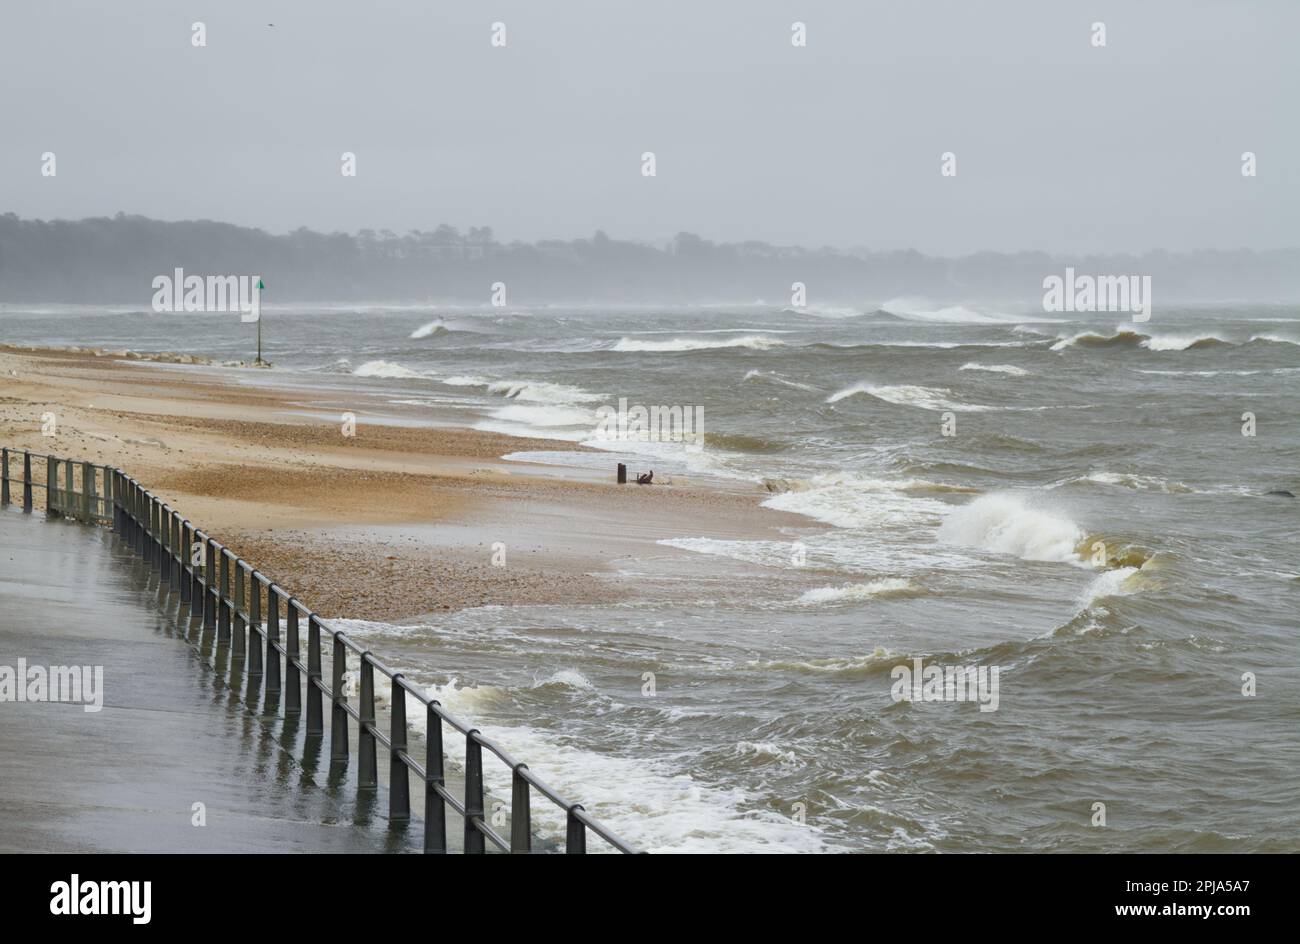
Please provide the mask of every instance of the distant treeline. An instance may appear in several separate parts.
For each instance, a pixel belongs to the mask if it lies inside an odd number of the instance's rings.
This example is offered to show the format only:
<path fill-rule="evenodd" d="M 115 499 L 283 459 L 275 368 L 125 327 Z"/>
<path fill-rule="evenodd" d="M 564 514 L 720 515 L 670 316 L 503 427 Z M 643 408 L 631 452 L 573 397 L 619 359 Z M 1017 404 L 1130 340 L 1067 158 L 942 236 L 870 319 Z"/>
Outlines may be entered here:
<path fill-rule="evenodd" d="M 808 305 L 866 305 L 901 296 L 920 296 L 941 304 L 962 301 L 1032 302 L 1042 298 L 1044 278 L 1072 265 L 1078 272 L 1102 275 L 1151 275 L 1156 305 L 1179 301 L 1290 301 L 1300 299 L 1300 249 L 1061 257 L 1036 252 L 975 254 L 958 258 L 929 257 L 912 250 L 884 252 L 774 246 L 762 242 L 716 243 L 682 232 L 664 247 L 617 240 L 598 232 L 588 240 L 501 243 L 486 226 L 462 232 L 450 226 L 400 235 L 386 230 L 323 234 L 302 228 L 283 236 L 211 220 L 167 222 L 129 215 L 68 221 L 23 220 L 11 213 L 0 216 L 0 303 L 101 303 L 150 305 L 153 278 L 180 269 L 196 275 L 260 275 L 267 283 L 266 301 L 394 301 L 488 303 L 494 282 L 506 283 L 509 304 L 765 302 L 788 305 L 793 282 L 806 284 Z"/>

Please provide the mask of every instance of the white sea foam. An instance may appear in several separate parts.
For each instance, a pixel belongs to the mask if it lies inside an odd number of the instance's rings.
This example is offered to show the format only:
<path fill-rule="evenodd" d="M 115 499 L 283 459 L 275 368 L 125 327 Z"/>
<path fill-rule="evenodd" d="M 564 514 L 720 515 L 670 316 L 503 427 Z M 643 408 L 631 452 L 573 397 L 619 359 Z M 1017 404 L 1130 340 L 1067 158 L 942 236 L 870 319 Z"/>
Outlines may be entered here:
<path fill-rule="evenodd" d="M 879 307 L 881 311 L 905 321 L 931 322 L 935 324 L 979 325 L 1018 325 L 1027 322 L 1057 322 L 1061 320 L 1036 313 L 1023 313 L 1017 316 L 1009 312 L 993 311 L 983 308 L 974 308 L 960 304 L 936 307 L 930 300 L 922 298 L 892 298 Z"/>
<path fill-rule="evenodd" d="M 792 671 L 821 674 L 840 674 L 855 675 L 877 668 L 882 662 L 898 660 L 898 654 L 878 646 L 872 652 L 858 656 L 823 658 L 804 660 L 795 660 L 783 659 L 763 661 L 753 661 L 737 666 L 738 669 L 765 673 L 775 671 Z"/>
<path fill-rule="evenodd" d="M 799 598 L 798 603 L 808 605 L 859 602 L 879 597 L 900 594 L 916 589 L 907 579 L 889 578 L 869 582 L 832 587 L 823 587 L 807 591 Z"/>
<path fill-rule="evenodd" d="M 734 338 L 718 339 L 678 338 L 666 341 L 641 340 L 624 337 L 614 344 L 611 350 L 618 352 L 679 352 L 737 347 L 758 350 L 767 350 L 784 344 L 781 340 L 763 335 L 747 335 Z"/>
<path fill-rule="evenodd" d="M 762 503 L 764 507 L 800 514 L 842 528 L 869 528 L 883 526 L 932 526 L 949 508 L 945 503 L 915 493 L 933 490 L 942 490 L 942 486 L 920 480 L 891 480 L 845 475 L 824 474 L 796 484 L 792 489 L 773 496 Z"/>
<path fill-rule="evenodd" d="M 604 398 L 600 395 L 592 393 L 579 387 L 557 383 L 526 380 L 508 380 L 487 383 L 487 389 L 489 393 L 499 394 L 511 399 L 548 403 L 566 404 L 598 401 Z"/>
<path fill-rule="evenodd" d="M 939 529 L 939 540 L 944 543 L 978 548 L 996 553 L 1015 555 L 1021 559 L 1081 563 L 1076 549 L 1085 538 L 1085 532 L 1073 521 L 1048 511 L 1032 507 L 1021 494 L 1008 492 L 999 492 L 982 496 L 950 513 Z"/>
<path fill-rule="evenodd" d="M 961 366 L 959 369 L 965 371 L 978 371 L 1005 374 L 1013 376 L 1029 376 L 1029 371 L 1023 369 L 1012 365 L 986 365 L 973 362 L 969 362 Z"/>
<path fill-rule="evenodd" d="M 1105 471 L 1093 471 L 1086 475 L 1069 480 L 1073 482 L 1085 481 L 1099 484 L 1129 488 L 1137 490 L 1152 490 L 1167 493 L 1188 493 L 1196 490 L 1180 482 L 1171 482 L 1158 477 L 1133 473 L 1117 473 Z"/>
<path fill-rule="evenodd" d="M 865 313 L 859 309 L 848 307 L 810 305 L 799 309 L 783 309 L 784 313 L 799 315 L 810 315 L 814 317 L 829 319 L 840 319 L 857 317 Z"/>
<path fill-rule="evenodd" d="M 421 339 L 429 337 L 440 331 L 445 331 L 446 327 L 442 320 L 438 319 L 415 329 L 410 335 L 410 339 Z"/>
<path fill-rule="evenodd" d="M 1035 316 L 1029 317 L 1000 312 L 984 311 L 961 305 L 957 305 L 935 308 L 927 300 L 919 298 L 896 298 L 885 302 L 881 307 L 884 312 L 907 321 L 953 324 L 1012 324 L 1030 321 L 1054 320 Z"/>
<path fill-rule="evenodd" d="M 492 411 L 491 416 L 495 419 L 539 427 L 583 427 L 582 436 L 588 435 L 595 418 L 592 412 L 584 409 L 552 405 L 512 404 Z"/>
<path fill-rule="evenodd" d="M 826 398 L 825 403 L 832 404 L 857 395 L 864 394 L 886 402 L 932 410 L 948 410 L 970 412 L 985 412 L 994 408 L 982 405 L 957 403 L 951 399 L 951 391 L 943 388 L 934 388 L 915 385 L 880 385 L 863 382 L 842 389 Z"/>
<path fill-rule="evenodd" d="M 796 824 L 782 814 L 756 806 L 755 798 L 738 788 L 723 788 L 703 783 L 655 758 L 615 756 L 574 746 L 571 736 L 561 741 L 552 732 L 499 719 L 499 712 L 510 709 L 510 689 L 492 685 L 469 685 L 454 677 L 443 684 L 424 683 L 426 693 L 453 715 L 471 724 L 519 758 L 562 795 L 582 803 L 588 812 L 635 846 L 649 852 L 822 852 L 828 850 L 820 829 Z M 564 841 L 565 812 L 547 802 L 535 800 L 532 807 L 534 831 Z M 434 627 L 398 627 L 353 620 L 335 620 L 336 627 L 361 639 L 367 635 L 408 634 L 413 628 L 436 633 Z M 595 686 L 579 671 L 565 668 L 531 686 L 558 685 L 586 695 L 595 695 Z M 485 756 L 485 785 L 494 796 L 509 799 L 510 770 Z M 464 738 L 446 738 L 445 751 L 450 763 L 464 770 Z M 407 716 L 416 732 L 423 731 L 424 706 L 408 695 Z M 391 699 L 391 686 L 384 676 L 376 678 L 376 695 L 383 704 Z M 360 682 L 355 669 L 345 676 L 345 693 L 356 694 Z M 418 668 L 398 667 L 410 682 L 422 684 Z M 589 848 L 598 852 L 608 847 L 592 836 Z"/>
<path fill-rule="evenodd" d="M 764 742 L 738 741 L 735 748 L 737 756 L 754 758 L 766 761 L 776 761 L 785 766 L 801 766 L 797 755 L 792 751 L 783 750 L 773 742 Z"/>
<path fill-rule="evenodd" d="M 421 379 L 425 376 L 419 372 L 393 362 L 382 360 L 372 360 L 361 365 L 352 372 L 354 376 L 393 379 Z"/>
<path fill-rule="evenodd" d="M 826 845 L 818 829 L 797 825 L 784 815 L 764 809 L 747 809 L 753 801 L 744 791 L 711 786 L 651 758 L 614 756 L 574 746 L 570 737 L 561 742 L 552 734 L 527 725 L 491 724 L 491 713 L 503 693 L 490 686 L 473 688 L 432 685 L 428 691 L 452 713 L 470 721 L 520 759 L 562 795 L 582 802 L 587 811 L 629 842 L 649 852 L 825 852 Z M 534 828 L 556 837 L 564 835 L 564 813 L 546 802 L 533 802 Z M 484 764 L 488 785 L 499 796 L 509 797 L 509 775 L 498 765 Z M 448 752 L 453 761 L 463 765 L 463 751 L 459 743 Z M 594 851 L 604 846 L 593 837 L 590 844 Z M 555 681 L 572 685 L 572 677 Z"/>
<path fill-rule="evenodd" d="M 1094 579 L 1078 601 L 1080 611 L 1086 610 L 1102 599 L 1114 596 L 1127 595 L 1133 591 L 1132 578 L 1140 571 L 1137 567 L 1127 566 L 1103 572 Z"/>
<path fill-rule="evenodd" d="M 1217 335 L 1211 334 L 1201 334 L 1199 335 L 1158 335 L 1149 337 L 1140 345 L 1152 351 L 1181 351 L 1196 347 L 1202 347 L 1211 344 L 1226 344 L 1231 343 Z"/>
<path fill-rule="evenodd" d="M 556 686 L 581 691 L 590 692 L 595 690 L 593 683 L 581 672 L 575 669 L 563 669 L 555 672 L 549 676 L 534 683 L 534 687 Z"/>

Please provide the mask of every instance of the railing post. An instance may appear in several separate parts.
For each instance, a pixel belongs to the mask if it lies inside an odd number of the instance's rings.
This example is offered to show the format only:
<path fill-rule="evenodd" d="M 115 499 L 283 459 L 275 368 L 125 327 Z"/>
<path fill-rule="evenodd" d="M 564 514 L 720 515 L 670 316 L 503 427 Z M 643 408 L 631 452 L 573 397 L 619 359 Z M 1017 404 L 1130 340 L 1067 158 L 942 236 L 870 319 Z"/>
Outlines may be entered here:
<path fill-rule="evenodd" d="M 280 588 L 272 583 L 267 585 L 267 611 L 265 641 L 265 691 L 268 695 L 281 693 L 281 671 L 280 654 L 276 646 L 280 638 L 280 625 L 279 608 Z"/>
<path fill-rule="evenodd" d="M 66 478 L 64 493 L 60 496 L 59 506 L 64 517 L 70 513 L 76 518 L 76 505 L 74 501 L 74 463 L 71 457 L 64 459 L 64 470 Z M 47 505 L 49 497 L 47 488 Z"/>
<path fill-rule="evenodd" d="M 376 739 L 373 729 L 375 721 L 374 678 L 373 664 L 369 658 L 369 651 L 360 656 L 359 756 L 358 790 L 369 790 L 377 788 L 377 772 Z"/>
<path fill-rule="evenodd" d="M 292 598 L 286 598 L 286 627 L 285 690 L 285 716 L 301 714 L 301 688 L 300 673 L 297 663 L 300 659 L 299 646 L 299 609 Z"/>
<path fill-rule="evenodd" d="M 151 570 L 156 568 L 159 554 L 158 543 L 158 518 L 159 514 L 158 501 L 155 496 L 149 496 L 147 500 L 148 513 L 147 550 L 146 561 L 148 566 Z M 69 487 L 71 487 L 71 475 L 69 475 Z"/>
<path fill-rule="evenodd" d="M 59 460 L 53 456 L 47 456 L 46 489 L 46 518 L 57 518 L 59 514 L 56 503 L 56 496 L 58 492 L 58 474 Z"/>
<path fill-rule="evenodd" d="M 311 613 L 308 617 L 308 668 L 307 691 L 307 735 L 323 735 L 323 714 L 322 693 L 320 685 L 322 674 L 320 643 L 320 629 L 318 618 Z"/>
<path fill-rule="evenodd" d="M 527 765 L 520 763 L 514 768 L 512 778 L 511 833 L 511 854 L 531 853 L 531 817 L 529 784 L 520 771 L 527 770 Z"/>
<path fill-rule="evenodd" d="M 442 721 L 435 709 L 437 702 L 430 702 L 426 709 L 426 774 L 424 816 L 425 825 L 424 840 L 424 853 L 429 854 L 442 854 L 447 852 L 446 835 L 446 812 L 445 801 L 437 789 L 445 787 L 442 727 Z"/>
<path fill-rule="evenodd" d="M 180 531 L 178 542 L 178 554 L 180 593 L 180 599 L 182 604 L 192 603 L 193 582 L 192 577 L 191 552 L 192 532 L 188 520 L 182 520 L 179 525 Z"/>
<path fill-rule="evenodd" d="M 181 589 L 181 601 L 184 602 L 187 598 L 184 591 L 186 584 L 186 576 L 184 570 L 184 545 L 181 538 L 181 518 L 179 512 L 173 510 L 171 517 L 171 536 L 169 542 L 172 550 L 170 565 L 172 569 L 172 586 Z"/>
<path fill-rule="evenodd" d="M 31 513 L 33 505 L 32 495 L 31 466 L 31 457 L 29 452 L 24 449 L 24 459 L 23 504 L 23 512 L 29 514 Z M 49 500 L 47 495 L 47 505 Z"/>
<path fill-rule="evenodd" d="M 151 501 L 151 551 L 150 566 L 158 572 L 161 586 L 163 551 L 162 523 L 163 519 L 163 505 L 160 499 L 153 497 Z"/>
<path fill-rule="evenodd" d="M 171 515 L 169 507 L 164 503 L 160 503 L 158 510 L 158 532 L 159 540 L 157 565 L 160 587 L 170 589 L 171 568 L 170 563 L 171 544 L 170 529 L 170 523 Z"/>
<path fill-rule="evenodd" d="M 93 523 L 92 512 L 97 506 L 94 500 L 97 494 L 96 487 L 96 475 L 94 467 L 89 461 L 82 461 L 82 513 L 86 523 Z"/>
<path fill-rule="evenodd" d="M 332 669 L 332 708 L 331 757 L 332 763 L 347 763 L 349 754 L 347 713 L 344 707 L 345 699 L 343 694 L 344 676 L 346 668 L 346 647 L 336 632 L 334 639 Z"/>
<path fill-rule="evenodd" d="M 486 852 L 485 836 L 476 824 L 476 820 L 482 821 L 484 817 L 484 797 L 482 763 L 482 748 L 476 737 L 479 733 L 477 729 L 471 729 L 466 736 L 464 839 L 464 853 L 469 854 L 482 854 Z"/>
<path fill-rule="evenodd" d="M 216 626 L 216 552 L 214 542 L 208 537 L 205 542 L 205 570 L 203 616 L 203 628 L 213 630 Z"/>
<path fill-rule="evenodd" d="M 186 549 L 191 568 L 191 618 L 203 618 L 206 596 L 202 573 L 204 560 L 203 551 L 206 535 L 200 537 L 201 533 L 196 527 L 191 533 L 190 542 Z M 199 558 L 198 562 L 194 560 L 195 544 L 198 544 Z"/>
<path fill-rule="evenodd" d="M 143 487 L 137 483 L 133 483 L 133 501 L 135 509 L 136 533 L 136 554 L 143 559 L 146 554 L 147 528 L 147 505 Z"/>
<path fill-rule="evenodd" d="M 263 671 L 262 605 L 261 605 L 263 582 L 260 578 L 257 571 L 253 571 L 250 577 L 250 616 L 248 630 L 248 674 L 260 677 Z M 271 594 L 269 581 L 267 585 L 268 607 L 271 603 Z"/>
<path fill-rule="evenodd" d="M 241 608 L 247 605 L 247 597 L 245 583 L 245 569 L 241 562 L 236 562 L 234 574 L 233 640 L 232 649 L 233 654 L 243 654 L 245 647 L 245 633 L 247 622 Z"/>
<path fill-rule="evenodd" d="M 10 503 L 9 464 L 9 451 L 6 446 L 0 449 L 0 507 L 7 507 Z"/>
<path fill-rule="evenodd" d="M 567 812 L 566 854 L 586 854 L 586 828 L 584 823 L 575 815 L 575 811 L 585 809 L 579 804 L 574 804 Z"/>
<path fill-rule="evenodd" d="M 231 610 L 230 599 L 230 564 L 231 554 L 224 546 L 220 551 L 219 570 L 219 593 L 217 601 L 218 613 L 218 641 L 230 642 L 231 628 L 230 614 Z"/>
<path fill-rule="evenodd" d="M 410 818 L 409 770 L 403 758 L 408 748 L 406 716 L 406 693 L 400 682 L 402 674 L 395 674 L 391 681 L 390 714 L 390 754 L 389 823 L 407 823 Z"/>
<path fill-rule="evenodd" d="M 162 585 L 162 563 L 164 554 L 162 524 L 164 516 L 163 505 L 160 499 L 152 496 L 150 517 L 151 529 L 151 548 L 150 567 L 158 572 L 160 585 Z"/>

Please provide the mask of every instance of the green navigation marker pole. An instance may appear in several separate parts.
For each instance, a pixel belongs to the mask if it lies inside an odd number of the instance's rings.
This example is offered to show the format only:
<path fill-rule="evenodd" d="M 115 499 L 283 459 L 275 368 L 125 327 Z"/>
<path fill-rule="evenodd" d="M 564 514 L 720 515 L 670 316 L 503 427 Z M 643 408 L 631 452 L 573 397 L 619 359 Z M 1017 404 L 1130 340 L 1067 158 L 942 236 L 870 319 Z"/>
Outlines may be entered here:
<path fill-rule="evenodd" d="M 252 287 L 252 298 L 248 307 L 248 311 L 240 313 L 239 320 L 244 322 L 257 321 L 257 360 L 252 361 L 253 367 L 260 367 L 267 362 L 261 358 L 261 293 L 266 290 L 266 284 L 258 276 L 256 285 Z M 243 286 L 240 282 L 239 294 L 243 296 Z"/>

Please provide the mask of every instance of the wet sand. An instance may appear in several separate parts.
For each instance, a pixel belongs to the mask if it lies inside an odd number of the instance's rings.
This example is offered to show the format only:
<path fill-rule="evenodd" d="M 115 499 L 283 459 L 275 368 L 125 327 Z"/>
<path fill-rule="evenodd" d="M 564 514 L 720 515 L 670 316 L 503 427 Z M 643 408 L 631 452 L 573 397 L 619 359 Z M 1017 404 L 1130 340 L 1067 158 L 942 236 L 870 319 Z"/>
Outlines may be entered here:
<path fill-rule="evenodd" d="M 436 424 L 458 421 L 429 409 L 395 417 L 393 407 L 374 395 L 348 393 L 347 406 L 357 416 L 355 435 L 345 436 L 341 422 L 319 418 L 336 412 L 337 390 L 320 399 L 275 384 L 277 371 L 207 365 L 166 365 L 89 352 L 0 347 L 0 444 L 122 467 L 186 516 L 328 617 L 392 620 L 481 605 L 609 603 L 664 591 L 663 584 L 623 578 L 643 558 L 680 560 L 682 567 L 700 568 L 700 557 L 656 545 L 658 538 L 680 536 L 782 539 L 782 526 L 809 523 L 804 519 L 757 508 L 766 493 L 745 483 L 698 482 L 646 487 L 614 484 L 614 457 L 606 480 L 586 469 L 502 461 L 506 453 L 581 449 L 572 443 L 523 438 Z M 42 435 L 44 414 L 54 414 L 55 435 Z"/>

